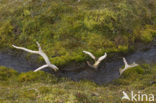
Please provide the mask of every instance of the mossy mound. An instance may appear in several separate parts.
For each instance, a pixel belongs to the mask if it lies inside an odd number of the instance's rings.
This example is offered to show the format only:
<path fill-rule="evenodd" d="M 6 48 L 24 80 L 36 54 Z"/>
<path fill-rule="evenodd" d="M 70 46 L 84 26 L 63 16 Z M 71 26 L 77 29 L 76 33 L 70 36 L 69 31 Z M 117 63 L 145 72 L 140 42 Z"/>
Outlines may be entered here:
<path fill-rule="evenodd" d="M 83 55 L 82 51 L 87 50 L 94 53 L 97 56 L 102 55 L 106 52 L 120 52 L 127 53 L 130 49 L 134 47 L 136 42 L 150 42 L 155 37 L 156 21 L 156 0 L 134 0 L 136 1 L 128 0 L 84 0 L 78 3 L 77 0 L 30 0 L 26 1 L 16 0 L 15 1 L 9 0 L 0 0 L 0 26 L 0 49 L 6 47 L 10 48 L 12 44 L 26 47 L 30 49 L 37 50 L 37 47 L 35 43 L 37 41 L 40 43 L 43 49 L 47 54 L 52 62 L 57 65 L 64 65 L 69 63 L 72 61 L 81 62 L 79 61 L 83 61 L 88 57 Z"/>
<path fill-rule="evenodd" d="M 124 72 L 121 77 L 126 78 L 136 78 L 138 76 L 136 75 L 143 74 L 145 73 L 144 67 L 143 69 L 141 66 L 135 66 L 137 67 L 130 68 L 125 71 Z"/>
<path fill-rule="evenodd" d="M 18 71 L 17 73 L 15 70 L 2 66 L 0 66 L 0 79 L 1 81 L 5 81 L 18 75 Z"/>
<path fill-rule="evenodd" d="M 54 84 L 57 80 L 57 78 L 51 74 L 47 73 L 43 71 L 41 71 L 35 72 L 32 71 L 28 72 L 19 74 L 19 76 L 17 78 L 18 81 L 21 82 L 26 82 L 39 81 L 50 81 L 47 79 L 53 80 L 53 82 Z M 50 79 L 51 78 L 53 79 Z"/>
<path fill-rule="evenodd" d="M 149 67 L 149 65 L 144 65 L 141 70 L 141 68 L 139 67 L 133 68 L 131 69 L 135 69 L 136 74 L 140 74 L 138 75 L 132 75 L 137 77 L 135 77 L 135 79 L 130 78 L 127 76 L 133 74 L 133 73 L 125 75 L 128 77 L 122 77 L 117 80 L 112 82 L 112 83 L 102 85 L 98 85 L 93 82 L 86 80 L 84 80 L 77 82 L 66 79 L 59 79 L 50 74 L 40 71 L 36 73 L 32 72 L 21 73 L 17 75 L 13 72 L 9 73 L 13 75 L 15 74 L 15 76 L 11 76 L 7 79 L 0 79 L 0 102 L 3 103 L 37 103 L 59 103 L 57 102 L 66 103 L 103 103 L 104 100 L 107 103 L 117 103 L 121 102 L 121 97 L 123 96 L 122 91 L 132 91 L 136 92 L 141 91 L 146 93 L 151 94 L 151 93 L 156 94 L 155 84 L 156 70 L 156 66 Z M 3 70 L 7 71 L 13 70 L 4 67 L 0 67 L 6 69 L 0 69 Z M 142 69 L 147 70 L 145 71 L 149 70 L 150 72 L 143 73 Z M 3 76 L 3 73 L 6 74 L 6 72 L 2 72 L 0 76 Z M 126 71 L 129 72 L 131 71 Z"/>
<path fill-rule="evenodd" d="M 132 68 L 130 68 L 123 72 L 123 74 L 121 75 L 119 79 L 115 80 L 114 79 L 114 84 L 115 84 L 122 85 L 120 84 L 124 85 L 128 85 L 133 82 L 140 79 L 140 77 L 141 77 L 146 74 L 151 73 L 151 66 L 147 64 L 143 64 Z"/>

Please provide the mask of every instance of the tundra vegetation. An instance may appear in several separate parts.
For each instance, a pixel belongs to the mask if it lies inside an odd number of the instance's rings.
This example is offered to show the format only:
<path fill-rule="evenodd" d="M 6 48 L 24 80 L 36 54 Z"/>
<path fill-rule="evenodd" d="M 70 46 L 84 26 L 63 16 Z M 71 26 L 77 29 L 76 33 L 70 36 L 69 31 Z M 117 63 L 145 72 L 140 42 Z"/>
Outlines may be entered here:
<path fill-rule="evenodd" d="M 122 92 L 123 90 L 130 94 L 131 90 L 133 90 L 136 94 L 139 91 L 146 94 L 156 94 L 156 80 L 155 82 L 156 74 L 156 66 L 154 65 L 150 66 L 146 64 L 126 70 L 121 77 L 115 80 L 108 84 L 100 85 L 98 85 L 93 82 L 86 80 L 82 80 L 78 82 L 73 81 L 66 78 L 58 78 L 53 75 L 52 74 L 41 71 L 35 72 L 32 71 L 24 73 L 19 73 L 12 69 L 0 66 L 0 102 L 3 103 L 120 103 L 121 101 L 121 97 L 123 96 Z M 123 101 L 123 103 L 127 103 L 129 101 Z M 145 101 L 141 103 L 148 103 Z"/>
<path fill-rule="evenodd" d="M 156 0 L 82 0 L 78 2 L 77 0 L 0 0 L 0 50 L 8 51 L 7 47 L 11 48 L 12 43 L 20 46 L 28 48 L 32 50 L 37 50 L 35 42 L 37 41 L 41 44 L 42 48 L 49 58 L 52 63 L 58 66 L 68 65 L 72 62 L 84 62 L 90 58 L 81 51 L 85 50 L 90 51 L 98 57 L 105 53 L 121 53 L 125 54 L 136 49 L 135 45 L 139 43 L 148 44 L 156 37 Z M 122 97 L 122 90 L 132 91 L 131 90 L 137 91 L 140 90 L 144 92 L 156 94 L 156 81 L 154 81 L 156 77 L 156 64 L 151 65 L 144 64 L 125 71 L 119 79 L 115 80 L 108 84 L 100 85 L 100 86 L 90 81 L 86 80 L 75 82 L 66 78 L 58 78 L 53 75 L 42 71 L 36 72 L 19 73 L 11 69 L 0 66 L 0 102 L 5 103 L 31 103 L 35 102 L 42 103 L 101 103 L 121 102 L 120 98 Z M 39 58 L 40 61 L 45 61 L 41 58 Z"/>
<path fill-rule="evenodd" d="M 85 0 L 78 2 L 75 0 L 13 0 L 1 0 L 0 3 L 0 49 L 4 48 L 9 47 L 13 44 L 19 45 L 28 48 L 32 50 L 37 50 L 35 42 L 37 41 L 41 44 L 42 48 L 49 57 L 52 62 L 57 65 L 63 65 L 67 64 L 72 61 L 78 62 L 83 61 L 88 57 L 83 55 L 82 51 L 85 50 L 92 52 L 96 56 L 101 56 L 105 52 L 109 53 L 120 52 L 126 53 L 130 50 L 135 50 L 135 43 L 142 42 L 147 43 L 151 41 L 156 35 L 156 1 L 154 0 L 104 0 Z"/>

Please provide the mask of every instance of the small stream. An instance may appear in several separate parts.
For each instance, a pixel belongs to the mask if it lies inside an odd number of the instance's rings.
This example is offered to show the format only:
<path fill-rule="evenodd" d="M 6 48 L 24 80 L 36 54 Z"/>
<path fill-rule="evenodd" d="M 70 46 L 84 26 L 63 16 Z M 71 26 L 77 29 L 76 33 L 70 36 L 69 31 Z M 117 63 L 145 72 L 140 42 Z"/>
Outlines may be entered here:
<path fill-rule="evenodd" d="M 119 78 L 119 68 L 121 68 L 124 64 L 122 58 L 109 62 L 102 63 L 97 71 L 92 70 L 91 68 L 89 69 L 84 69 L 83 71 L 79 72 L 62 72 L 60 71 L 56 74 L 59 76 L 67 77 L 73 80 L 89 79 L 90 80 L 95 82 L 99 84 L 107 83 L 115 79 Z M 42 66 L 37 64 L 36 63 L 26 59 L 25 56 L 21 55 L 15 56 L 16 55 L 12 53 L 8 53 L 0 52 L 0 65 L 6 66 L 7 67 L 12 68 L 20 72 L 25 72 L 36 69 L 37 67 Z M 126 57 L 125 57 L 127 61 L 129 64 L 135 62 L 139 64 L 145 63 L 149 64 L 156 63 L 156 46 L 151 46 L 148 50 L 144 51 L 141 51 L 139 50 L 131 54 Z M 35 60 L 37 57 L 33 56 L 35 57 L 31 58 Z"/>
<path fill-rule="evenodd" d="M 66 76 L 74 80 L 87 79 L 88 79 L 97 83 L 100 84 L 111 82 L 113 80 L 119 78 L 120 74 L 119 76 L 119 68 L 120 68 L 125 65 L 124 64 L 122 58 L 111 62 L 102 63 L 98 70 L 98 71 L 89 70 L 85 70 L 79 73 L 70 72 L 66 73 Z M 153 47 L 148 50 L 144 51 L 138 51 L 126 57 L 125 57 L 128 63 L 130 64 L 134 62 L 136 62 L 138 64 L 144 64 L 142 63 L 151 64 L 156 63 L 156 47 L 153 46 Z"/>
<path fill-rule="evenodd" d="M 19 72 L 26 72 L 34 69 L 37 68 L 36 64 L 34 64 L 28 60 L 27 60 L 25 55 L 17 55 L 19 56 L 16 55 L 12 52 L 4 53 L 6 52 L 0 52 L 0 66 L 4 66 L 10 68 L 12 68 L 18 71 Z"/>

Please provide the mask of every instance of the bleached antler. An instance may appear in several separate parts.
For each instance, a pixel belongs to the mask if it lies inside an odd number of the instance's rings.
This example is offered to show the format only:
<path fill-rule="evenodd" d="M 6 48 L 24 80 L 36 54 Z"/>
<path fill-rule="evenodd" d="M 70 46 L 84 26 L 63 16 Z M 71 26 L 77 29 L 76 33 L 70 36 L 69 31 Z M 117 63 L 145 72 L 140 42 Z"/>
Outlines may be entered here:
<path fill-rule="evenodd" d="M 96 58 L 92 53 L 87 51 L 84 51 L 82 52 L 88 55 L 93 59 L 95 60 Z"/>
<path fill-rule="evenodd" d="M 37 42 L 36 43 L 39 49 L 38 51 L 34 51 L 23 47 L 19 47 L 14 45 L 12 45 L 14 48 L 24 50 L 24 51 L 32 53 L 41 55 L 45 61 L 46 63 L 47 64 L 40 67 L 33 71 L 35 72 L 47 67 L 49 67 L 56 71 L 59 69 L 58 67 L 52 64 L 51 63 L 48 57 L 43 51 L 41 48 L 40 44 Z"/>
<path fill-rule="evenodd" d="M 134 61 L 134 63 L 129 65 L 126 60 L 127 59 L 123 58 L 123 61 L 125 65 L 124 69 L 120 69 L 119 71 L 121 76 L 123 72 L 130 68 L 138 66 L 138 63 L 137 65 Z"/>
<path fill-rule="evenodd" d="M 102 56 L 97 59 L 99 60 L 96 60 L 96 58 L 92 53 L 87 51 L 84 51 L 82 52 L 90 56 L 95 62 L 92 66 L 87 60 L 87 62 L 88 66 L 93 67 L 91 68 L 97 69 L 102 60 L 103 60 L 107 57 L 107 53 L 106 53 Z"/>

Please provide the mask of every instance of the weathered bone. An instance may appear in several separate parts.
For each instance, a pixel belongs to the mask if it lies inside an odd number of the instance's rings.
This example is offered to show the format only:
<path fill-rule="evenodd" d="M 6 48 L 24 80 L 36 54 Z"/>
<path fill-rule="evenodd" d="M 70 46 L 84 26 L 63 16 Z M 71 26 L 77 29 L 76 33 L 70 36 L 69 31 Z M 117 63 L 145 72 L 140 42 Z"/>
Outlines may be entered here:
<path fill-rule="evenodd" d="M 120 69 L 119 71 L 121 76 L 123 72 L 130 68 L 138 66 L 138 63 L 137 65 L 134 61 L 134 63 L 129 65 L 126 60 L 127 59 L 123 58 L 123 61 L 125 65 L 124 69 Z"/>
<path fill-rule="evenodd" d="M 14 45 L 12 45 L 14 48 L 23 50 L 27 52 L 33 53 L 34 54 L 38 54 L 42 56 L 46 63 L 47 64 L 40 67 L 33 71 L 36 72 L 47 67 L 49 67 L 53 69 L 55 71 L 59 70 L 60 69 L 56 66 L 52 64 L 51 63 L 48 57 L 43 51 L 41 48 L 40 44 L 37 42 L 36 43 L 39 49 L 38 51 L 34 51 L 23 47 L 19 47 Z"/>
<path fill-rule="evenodd" d="M 93 67 L 91 68 L 97 69 L 102 60 L 103 60 L 107 57 L 107 53 L 106 52 L 103 56 L 99 57 L 96 61 L 96 58 L 92 53 L 87 51 L 84 51 L 82 52 L 90 56 L 95 62 L 92 66 L 89 62 L 88 60 L 87 62 L 88 66 Z"/>

